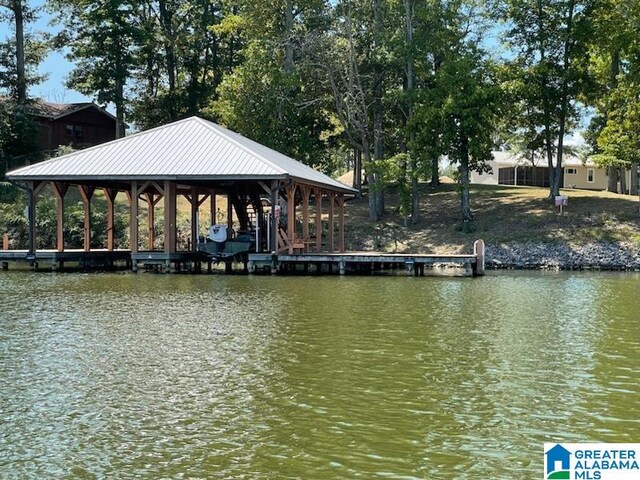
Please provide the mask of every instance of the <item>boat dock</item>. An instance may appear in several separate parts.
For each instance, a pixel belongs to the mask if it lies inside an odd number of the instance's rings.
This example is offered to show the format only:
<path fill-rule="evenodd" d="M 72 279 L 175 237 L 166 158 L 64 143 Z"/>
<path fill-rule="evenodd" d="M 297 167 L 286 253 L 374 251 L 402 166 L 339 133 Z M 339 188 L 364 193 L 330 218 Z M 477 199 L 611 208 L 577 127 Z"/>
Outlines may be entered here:
<path fill-rule="evenodd" d="M 225 273 L 272 274 L 343 275 L 404 274 L 411 276 L 425 276 L 429 269 L 439 266 L 455 267 L 451 271 L 468 276 L 480 276 L 484 274 L 484 242 L 480 239 L 474 243 L 474 253 L 466 255 L 448 255 L 404 254 L 372 252 L 321 253 L 279 254 L 242 252 L 222 259 L 208 256 L 202 252 L 177 252 L 141 251 L 96 249 L 88 251 L 80 249 L 58 250 L 40 250 L 30 253 L 26 250 L 0 250 L 0 261 L 3 270 L 8 270 L 10 262 L 27 264 L 34 270 L 63 271 L 68 268 L 86 271 L 100 271 L 122 269 L 153 271 L 168 273 L 188 272 L 193 273 L 212 272 L 215 264 L 223 264 Z"/>

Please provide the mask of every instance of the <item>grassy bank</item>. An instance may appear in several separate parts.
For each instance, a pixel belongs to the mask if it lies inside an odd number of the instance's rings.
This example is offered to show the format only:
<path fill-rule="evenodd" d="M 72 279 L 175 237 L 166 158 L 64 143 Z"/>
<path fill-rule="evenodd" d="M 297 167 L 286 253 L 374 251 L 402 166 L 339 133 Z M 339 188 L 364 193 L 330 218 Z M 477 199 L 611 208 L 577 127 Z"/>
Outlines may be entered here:
<path fill-rule="evenodd" d="M 421 187 L 421 220 L 419 224 L 405 227 L 403 219 L 397 212 L 397 197 L 392 191 L 386 195 L 387 215 L 380 221 L 372 223 L 368 218 L 367 199 L 363 198 L 349 201 L 347 211 L 347 248 L 354 250 L 377 250 L 413 253 L 470 253 L 474 239 L 481 238 L 489 244 L 536 242 L 559 242 L 580 245 L 596 241 L 630 241 L 640 245 L 640 230 L 638 197 L 582 190 L 563 190 L 562 194 L 569 197 L 569 205 L 564 214 L 560 215 L 547 199 L 548 189 L 529 187 L 488 186 L 480 185 L 471 187 L 471 200 L 476 222 L 476 232 L 464 233 L 458 230 L 460 219 L 460 199 L 455 185 L 448 184 L 432 189 L 425 185 Z"/>

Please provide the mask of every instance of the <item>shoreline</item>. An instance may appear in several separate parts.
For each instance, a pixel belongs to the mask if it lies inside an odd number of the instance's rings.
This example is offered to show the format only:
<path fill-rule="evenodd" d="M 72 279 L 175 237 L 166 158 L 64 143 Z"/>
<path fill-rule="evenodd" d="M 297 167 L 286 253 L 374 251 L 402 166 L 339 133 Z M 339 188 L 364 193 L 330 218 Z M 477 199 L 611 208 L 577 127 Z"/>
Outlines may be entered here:
<path fill-rule="evenodd" d="M 569 270 L 618 271 L 640 271 L 640 247 L 631 242 L 608 242 L 598 241 L 579 245 L 573 245 L 567 242 L 532 242 L 496 244 L 487 244 L 485 252 L 485 268 L 493 270 L 503 269 L 540 270 Z"/>

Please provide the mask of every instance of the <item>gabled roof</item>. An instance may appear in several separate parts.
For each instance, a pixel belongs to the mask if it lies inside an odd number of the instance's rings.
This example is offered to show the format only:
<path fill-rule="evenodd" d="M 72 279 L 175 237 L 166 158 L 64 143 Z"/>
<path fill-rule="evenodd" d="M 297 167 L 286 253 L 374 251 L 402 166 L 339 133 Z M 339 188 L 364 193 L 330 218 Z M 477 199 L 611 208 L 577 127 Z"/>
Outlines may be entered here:
<path fill-rule="evenodd" d="M 354 189 L 287 156 L 213 123 L 197 117 L 191 117 L 186 119 L 129 136 L 9 172 L 6 176 L 12 180 L 58 180 L 62 181 L 113 180 L 201 180 L 260 180 L 292 178 L 346 193 L 357 193 Z"/>
<path fill-rule="evenodd" d="M 55 103 L 38 100 L 33 105 L 33 109 L 35 114 L 40 117 L 56 120 L 77 112 L 87 109 L 93 108 L 111 119 L 115 121 L 115 117 L 111 114 L 94 103 L 92 102 L 71 103 L 67 104 Z"/>

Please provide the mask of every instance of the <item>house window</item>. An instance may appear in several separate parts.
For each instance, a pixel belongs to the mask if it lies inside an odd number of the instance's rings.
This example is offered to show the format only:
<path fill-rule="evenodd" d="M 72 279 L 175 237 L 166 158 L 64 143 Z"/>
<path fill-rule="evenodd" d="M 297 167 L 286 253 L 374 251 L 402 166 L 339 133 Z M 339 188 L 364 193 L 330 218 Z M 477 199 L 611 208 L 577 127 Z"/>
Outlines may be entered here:
<path fill-rule="evenodd" d="M 566 168 L 566 174 L 573 175 L 575 175 L 577 172 L 576 168 Z"/>
<path fill-rule="evenodd" d="M 68 137 L 72 137 L 74 132 L 74 126 L 72 125 L 67 124 L 65 127 L 65 132 Z"/>
<path fill-rule="evenodd" d="M 590 183 L 594 183 L 594 169 L 588 169 L 587 172 L 587 182 Z"/>
<path fill-rule="evenodd" d="M 83 127 L 81 126 L 75 126 L 74 129 L 75 134 L 75 138 L 80 139 L 84 138 L 83 137 Z"/>

